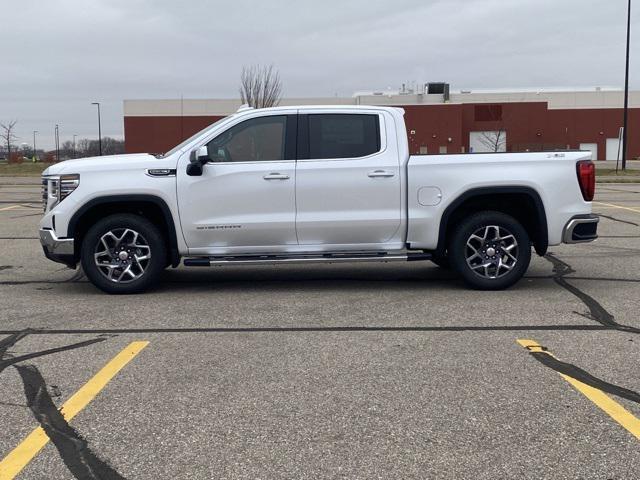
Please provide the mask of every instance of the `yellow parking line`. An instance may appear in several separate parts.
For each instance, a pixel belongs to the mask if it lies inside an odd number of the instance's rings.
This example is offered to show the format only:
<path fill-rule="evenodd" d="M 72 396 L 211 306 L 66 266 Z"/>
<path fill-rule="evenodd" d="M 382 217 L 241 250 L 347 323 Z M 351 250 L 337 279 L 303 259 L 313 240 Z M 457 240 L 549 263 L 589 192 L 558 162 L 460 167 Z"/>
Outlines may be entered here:
<path fill-rule="evenodd" d="M 607 203 L 603 202 L 595 201 L 593 203 L 601 205 L 603 205 L 614 208 L 622 209 L 632 211 L 638 213 L 640 213 L 640 209 L 622 206 L 614 204 Z"/>
<path fill-rule="evenodd" d="M 92 378 L 64 403 L 61 409 L 62 414 L 68 422 L 90 403 L 117 373 L 150 343 L 146 341 L 137 341 L 130 344 L 110 361 Z M 0 462 L 0 480 L 11 480 L 30 462 L 47 443 L 50 440 L 42 428 L 38 427 L 30 434 L 12 451 Z"/>
<path fill-rule="evenodd" d="M 606 413 L 640 441 L 640 420 L 622 406 L 600 390 L 585 384 L 574 378 L 564 374 L 559 373 L 564 379 Z M 516 341 L 531 352 L 542 352 L 555 358 L 552 353 L 545 350 L 539 344 L 532 340 L 522 339 Z"/>
<path fill-rule="evenodd" d="M 0 208 L 0 211 L 12 210 L 13 209 L 18 208 L 21 206 L 19 205 L 13 205 L 11 206 Z"/>

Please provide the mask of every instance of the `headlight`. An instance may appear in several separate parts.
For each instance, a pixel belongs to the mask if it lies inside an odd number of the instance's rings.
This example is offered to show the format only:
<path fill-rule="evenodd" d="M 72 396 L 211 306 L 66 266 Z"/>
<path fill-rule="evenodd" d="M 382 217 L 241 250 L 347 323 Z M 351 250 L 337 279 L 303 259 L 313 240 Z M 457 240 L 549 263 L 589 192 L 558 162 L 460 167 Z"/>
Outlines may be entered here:
<path fill-rule="evenodd" d="M 69 175 L 64 175 L 60 176 L 58 186 L 58 200 L 59 202 L 63 200 L 70 194 L 79 186 L 80 174 L 71 174 Z"/>
<path fill-rule="evenodd" d="M 42 179 L 42 195 L 45 212 L 49 210 L 66 198 L 69 195 L 79 186 L 80 176 L 79 174 L 66 174 L 68 175 L 52 176 L 44 176 Z"/>

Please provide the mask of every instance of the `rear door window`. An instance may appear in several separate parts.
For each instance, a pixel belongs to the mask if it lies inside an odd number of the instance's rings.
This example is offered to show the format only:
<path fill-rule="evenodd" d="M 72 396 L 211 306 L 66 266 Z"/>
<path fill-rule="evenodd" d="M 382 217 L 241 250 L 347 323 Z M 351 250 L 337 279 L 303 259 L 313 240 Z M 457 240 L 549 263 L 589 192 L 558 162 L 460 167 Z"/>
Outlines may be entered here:
<path fill-rule="evenodd" d="M 332 159 L 365 157 L 380 151 L 380 131 L 378 115 L 372 114 L 309 114 L 308 119 L 309 159 Z"/>

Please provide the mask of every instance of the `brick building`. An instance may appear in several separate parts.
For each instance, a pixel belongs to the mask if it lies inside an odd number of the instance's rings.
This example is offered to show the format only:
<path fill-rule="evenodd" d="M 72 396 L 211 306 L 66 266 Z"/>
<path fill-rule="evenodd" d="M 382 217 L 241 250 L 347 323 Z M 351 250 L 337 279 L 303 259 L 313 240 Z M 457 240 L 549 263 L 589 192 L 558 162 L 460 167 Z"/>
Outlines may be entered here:
<path fill-rule="evenodd" d="M 594 159 L 616 160 L 618 153 L 618 140 L 623 117 L 623 94 L 622 90 L 597 88 L 578 90 L 467 91 L 449 92 L 448 84 L 426 84 L 420 91 L 405 89 L 399 91 L 371 92 L 359 92 L 350 97 L 284 99 L 280 105 L 392 105 L 404 108 L 411 153 L 447 153 L 497 151 L 528 151 L 571 149 L 592 150 Z M 125 149 L 129 153 L 140 152 L 160 153 L 168 150 L 186 138 L 239 108 L 241 101 L 230 99 L 172 99 L 168 100 L 124 100 Z M 630 92 L 629 135 L 628 158 L 640 158 L 640 91 Z"/>

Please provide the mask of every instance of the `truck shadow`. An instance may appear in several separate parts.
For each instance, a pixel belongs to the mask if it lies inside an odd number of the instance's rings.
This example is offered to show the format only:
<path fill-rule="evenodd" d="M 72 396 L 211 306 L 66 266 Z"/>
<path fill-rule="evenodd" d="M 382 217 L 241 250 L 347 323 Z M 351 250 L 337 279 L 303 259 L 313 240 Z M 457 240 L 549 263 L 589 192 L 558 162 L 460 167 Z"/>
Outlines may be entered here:
<path fill-rule="evenodd" d="M 189 268 L 167 269 L 156 286 L 149 293 L 165 293 L 190 291 L 199 292 L 237 293 L 247 292 L 283 294 L 291 292 L 367 292 L 378 291 L 382 294 L 390 292 L 441 292 L 452 291 L 464 293 L 479 292 L 469 288 L 455 272 L 418 262 L 412 264 L 382 265 L 339 265 L 237 267 Z M 507 290 L 511 292 L 529 291 L 534 295 L 541 295 L 555 286 L 550 281 L 553 276 L 540 271 L 533 271 Z M 488 295 L 498 295 L 500 292 L 483 292 Z"/>
<path fill-rule="evenodd" d="M 263 289 L 288 291 L 292 290 L 323 289 L 357 290 L 375 288 L 391 289 L 396 288 L 405 288 L 412 284 L 419 288 L 442 287 L 466 288 L 455 273 L 436 267 L 426 266 L 416 267 L 405 264 L 401 266 L 367 265 L 339 265 L 235 267 L 231 266 L 196 269 L 169 269 L 164 272 L 156 290 L 165 291 L 175 289 L 189 288 L 223 290 Z"/>
<path fill-rule="evenodd" d="M 397 264 L 393 266 L 375 264 L 292 266 L 231 266 L 204 268 L 187 268 L 167 269 L 162 273 L 157 285 L 141 295 L 151 295 L 158 293 L 185 292 L 185 290 L 226 292 L 255 291 L 312 291 L 325 290 L 329 291 L 398 290 L 452 290 L 469 291 L 469 287 L 452 271 L 418 262 L 410 264 Z M 90 283 L 80 268 L 69 272 L 68 278 L 59 280 L 19 278 L 0 281 L 0 285 L 36 285 L 37 290 L 50 290 L 57 285 L 65 285 L 64 290 L 58 293 L 75 293 L 105 295 Z M 533 271 L 508 290 L 535 289 L 545 289 L 552 285 L 538 280 L 551 280 L 553 276 L 540 271 Z"/>

